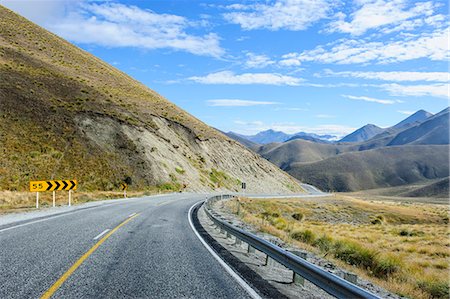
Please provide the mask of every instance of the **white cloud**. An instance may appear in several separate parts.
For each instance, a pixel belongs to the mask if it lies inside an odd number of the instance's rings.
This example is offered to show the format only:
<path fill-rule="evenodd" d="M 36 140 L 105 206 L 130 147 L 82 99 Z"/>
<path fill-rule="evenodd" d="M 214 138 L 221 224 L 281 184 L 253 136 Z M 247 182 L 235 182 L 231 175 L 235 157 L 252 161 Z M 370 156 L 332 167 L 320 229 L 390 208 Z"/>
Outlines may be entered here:
<path fill-rule="evenodd" d="M 245 66 L 248 68 L 262 68 L 266 67 L 275 63 L 274 61 L 270 59 L 267 55 L 259 55 L 252 53 L 246 53 L 246 57 Z"/>
<path fill-rule="evenodd" d="M 267 124 L 260 121 L 256 122 L 248 121 L 234 121 L 235 124 L 239 125 L 239 127 L 232 130 L 235 132 L 246 135 L 252 135 L 257 133 L 263 131 L 271 129 L 275 131 L 281 131 L 290 134 L 301 132 L 313 133 L 321 135 L 329 134 L 334 135 L 338 137 L 342 137 L 354 131 L 356 128 L 344 125 L 332 124 L 326 124 L 314 126 L 306 126 L 300 125 L 296 123 L 277 123 Z"/>
<path fill-rule="evenodd" d="M 400 96 L 427 96 L 443 98 L 448 99 L 450 98 L 449 84 L 441 84 L 419 85 L 401 85 L 394 83 L 392 84 L 383 84 L 379 86 L 383 89 L 389 92 L 393 95 Z"/>
<path fill-rule="evenodd" d="M 396 111 L 398 112 L 405 115 L 411 115 L 415 113 L 415 111 L 411 111 L 407 110 L 409 111 L 405 110 L 400 110 Z"/>
<path fill-rule="evenodd" d="M 351 21 L 345 21 L 346 17 L 343 13 L 338 13 L 336 16 L 338 20 L 330 23 L 328 29 L 331 32 L 338 32 L 349 33 L 353 35 L 360 35 L 371 29 L 392 25 L 400 25 L 404 29 L 416 27 L 419 24 L 414 24 L 414 22 L 423 22 L 420 18 L 431 16 L 434 12 L 434 7 L 433 2 L 424 2 L 414 3 L 413 7 L 408 7 L 411 2 L 403 0 L 386 1 L 380 0 L 372 0 L 368 1 L 363 1 L 360 7 L 350 15 Z"/>
<path fill-rule="evenodd" d="M 345 77 L 349 77 L 367 79 L 371 79 L 387 81 L 421 81 L 444 82 L 450 82 L 450 73 L 446 72 L 412 72 L 402 71 L 380 72 L 368 72 L 352 71 L 334 72 L 330 70 L 325 70 L 323 75 L 330 76 Z"/>
<path fill-rule="evenodd" d="M 327 0 L 276 0 L 271 3 L 265 4 L 253 4 L 247 5 L 239 4 L 235 4 L 227 6 L 228 9 L 233 11 L 224 14 L 224 18 L 231 23 L 240 25 L 243 29 L 247 30 L 262 29 L 260 28 L 268 29 L 273 31 L 283 29 L 296 31 L 305 29 L 315 22 L 326 17 L 331 7 Z"/>
<path fill-rule="evenodd" d="M 285 107 L 283 108 L 279 107 L 274 110 L 276 111 L 308 111 L 310 110 L 305 108 L 291 107 Z"/>
<path fill-rule="evenodd" d="M 265 124 L 261 121 L 253 121 L 247 122 L 245 121 L 235 120 L 234 123 L 239 125 L 252 126 L 262 126 Z"/>
<path fill-rule="evenodd" d="M 309 61 L 333 64 L 353 64 L 374 62 L 379 63 L 391 63 L 423 58 L 438 61 L 446 61 L 450 59 L 450 51 L 448 47 L 449 40 L 448 33 L 449 28 L 442 28 L 429 33 L 423 33 L 417 36 L 406 37 L 401 40 L 382 42 L 371 42 L 364 40 L 342 39 L 324 46 L 319 46 L 311 50 L 307 50 L 297 54 L 296 57 L 299 61 Z"/>
<path fill-rule="evenodd" d="M 342 96 L 344 97 L 353 100 L 359 100 L 364 101 L 377 103 L 386 105 L 389 104 L 393 104 L 397 102 L 393 100 L 378 99 L 364 96 L 342 95 Z"/>
<path fill-rule="evenodd" d="M 284 55 L 283 55 L 281 60 L 279 62 L 280 65 L 283 66 L 291 67 L 292 66 L 300 66 L 301 64 L 301 62 L 296 54 L 297 53 L 289 53 Z"/>
<path fill-rule="evenodd" d="M 334 115 L 324 114 L 318 114 L 314 116 L 317 118 L 335 118 L 335 117 Z"/>
<path fill-rule="evenodd" d="M 198 27 L 200 23 L 192 22 L 183 17 L 170 14 L 159 14 L 150 10 L 142 9 L 138 7 L 109 2 L 101 3 L 90 3 L 80 5 L 66 16 L 46 25 L 49 29 L 67 39 L 83 44 L 92 44 L 110 47 L 131 47 L 147 49 L 159 49 L 166 48 L 188 52 L 197 55 L 219 57 L 224 54 L 224 50 L 220 47 L 218 34 L 210 33 L 203 35 L 193 35 L 186 32 L 189 27 Z"/>
<path fill-rule="evenodd" d="M 219 72 L 213 73 L 201 77 L 199 76 L 194 76 L 187 79 L 195 82 L 205 84 L 228 84 L 245 85 L 254 84 L 277 85 L 298 86 L 302 80 L 302 79 L 290 76 L 287 76 L 276 73 L 252 73 L 236 74 L 230 71 L 223 71 Z"/>
<path fill-rule="evenodd" d="M 279 104 L 278 102 L 262 101 L 241 100 L 239 99 L 216 99 L 212 100 L 208 100 L 206 101 L 209 106 L 228 107 L 245 107 L 250 106 L 269 105 L 274 105 Z"/>

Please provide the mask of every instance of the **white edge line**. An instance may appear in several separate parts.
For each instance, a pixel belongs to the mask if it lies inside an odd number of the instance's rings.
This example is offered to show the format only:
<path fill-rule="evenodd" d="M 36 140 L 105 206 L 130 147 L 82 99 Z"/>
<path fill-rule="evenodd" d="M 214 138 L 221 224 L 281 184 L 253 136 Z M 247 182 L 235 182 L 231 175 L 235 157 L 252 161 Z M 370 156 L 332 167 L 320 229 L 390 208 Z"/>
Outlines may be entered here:
<path fill-rule="evenodd" d="M 66 216 L 73 213 L 79 211 L 77 210 L 67 213 L 64 213 L 59 215 L 46 217 L 46 218 L 28 222 L 21 224 L 9 227 L 2 229 L 0 229 L 0 232 L 6 231 L 17 228 L 41 222 L 51 220 L 49 219 L 53 219 L 61 217 Z"/>
<path fill-rule="evenodd" d="M 77 207 L 80 207 L 66 212 L 62 212 L 61 214 L 56 214 L 44 215 L 45 218 L 37 220 L 31 221 L 21 224 L 15 225 L 2 229 L 0 229 L 0 233 L 6 231 L 33 224 L 41 222 L 50 220 L 61 217 L 70 215 L 84 210 L 82 205 Z M 124 199 L 117 199 L 121 201 L 115 203 L 113 199 L 111 202 L 107 202 L 99 200 L 95 202 L 99 204 L 87 208 L 92 209 L 108 206 L 118 205 L 123 203 L 122 200 Z M 171 193 L 169 194 L 151 195 L 150 198 L 157 197 L 162 197 L 168 195 L 172 195 L 175 193 Z M 8 225 L 15 222 L 13 221 L 14 222 L 7 223 L 4 225 Z M 31 219 L 27 219 L 23 221 L 26 221 Z"/>
<path fill-rule="evenodd" d="M 104 231 L 95 237 L 94 236 L 94 240 L 96 240 L 100 238 L 102 236 L 109 231 L 111 230 L 109 229 L 105 229 Z"/>
<path fill-rule="evenodd" d="M 188 218 L 191 228 L 204 246 L 210 253 L 228 273 L 235 279 L 238 283 L 252 298 L 257 299 L 262 299 L 260 295 L 238 275 L 235 271 L 222 260 L 217 254 L 204 240 L 196 230 L 193 224 L 191 217 L 193 208 L 200 202 L 204 201 L 203 200 L 196 203 L 192 206 L 190 208 L 188 214 Z"/>

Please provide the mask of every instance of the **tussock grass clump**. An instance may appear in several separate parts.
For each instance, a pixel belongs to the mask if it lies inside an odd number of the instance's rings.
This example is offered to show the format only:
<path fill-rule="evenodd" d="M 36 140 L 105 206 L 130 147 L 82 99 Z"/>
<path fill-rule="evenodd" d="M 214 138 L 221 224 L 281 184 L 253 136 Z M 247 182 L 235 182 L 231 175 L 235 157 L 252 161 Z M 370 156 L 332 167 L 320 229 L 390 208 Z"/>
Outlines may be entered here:
<path fill-rule="evenodd" d="M 313 244 L 316 237 L 314 233 L 310 230 L 293 230 L 295 231 L 291 232 L 290 237 L 298 241 L 300 241 L 309 244 Z"/>
<path fill-rule="evenodd" d="M 449 286 L 447 282 L 434 278 L 431 279 L 419 281 L 417 285 L 421 289 L 425 291 L 431 295 L 431 298 L 449 298 L 450 294 Z"/>
<path fill-rule="evenodd" d="M 373 250 L 364 247 L 358 243 L 348 240 L 339 240 L 334 243 L 334 255 L 338 258 L 348 263 L 348 264 L 353 265 L 364 268 L 369 269 L 373 268 L 374 261 L 376 257 L 377 253 Z"/>
<path fill-rule="evenodd" d="M 293 219 L 298 220 L 296 221 L 301 221 L 304 217 L 305 216 L 301 213 L 297 212 L 298 213 L 295 213 L 291 215 Z"/>

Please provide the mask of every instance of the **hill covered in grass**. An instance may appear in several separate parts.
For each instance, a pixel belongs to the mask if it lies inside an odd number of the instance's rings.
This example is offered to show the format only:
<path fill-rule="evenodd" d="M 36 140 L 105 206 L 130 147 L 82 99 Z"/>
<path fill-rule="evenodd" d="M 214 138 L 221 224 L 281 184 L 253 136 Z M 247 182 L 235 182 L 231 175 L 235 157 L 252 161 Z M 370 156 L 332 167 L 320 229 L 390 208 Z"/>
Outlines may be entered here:
<path fill-rule="evenodd" d="M 29 180 L 44 179 L 78 179 L 81 190 L 114 190 L 127 178 L 132 179 L 131 189 L 158 188 L 164 190 L 209 190 L 217 188 L 239 190 L 241 181 L 246 181 L 249 189 L 255 191 L 294 191 L 299 190 L 293 179 L 271 164 L 179 108 L 152 90 L 99 59 L 5 8 L 0 5 L 0 190 L 27 190 Z"/>
<path fill-rule="evenodd" d="M 358 152 L 349 152 L 316 162 L 304 164 L 294 162 L 285 170 L 302 181 L 316 186 L 324 190 L 339 191 L 343 192 L 376 188 L 405 185 L 433 179 L 448 177 L 449 169 L 449 145 L 410 145 L 406 146 L 396 146 Z"/>

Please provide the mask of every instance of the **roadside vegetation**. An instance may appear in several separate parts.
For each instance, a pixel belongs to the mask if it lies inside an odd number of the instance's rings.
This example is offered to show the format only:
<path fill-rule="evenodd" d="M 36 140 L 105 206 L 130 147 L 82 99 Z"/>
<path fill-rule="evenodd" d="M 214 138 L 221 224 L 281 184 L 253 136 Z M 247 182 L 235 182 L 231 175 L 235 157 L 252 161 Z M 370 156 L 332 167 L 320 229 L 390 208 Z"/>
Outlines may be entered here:
<path fill-rule="evenodd" d="M 449 267 L 450 245 L 448 224 L 449 220 L 449 210 L 447 205 L 372 201 L 366 201 L 342 195 L 337 195 L 332 197 L 295 199 L 256 199 L 240 198 L 238 203 L 234 200 L 228 201 L 226 207 L 228 211 L 238 215 L 243 221 L 255 227 L 260 231 L 274 235 L 291 244 L 315 253 L 332 261 L 337 265 L 353 272 L 397 294 L 413 298 L 449 298 Z"/>
<path fill-rule="evenodd" d="M 0 214 L 9 213 L 14 213 L 32 210 L 35 210 L 36 200 L 36 193 L 32 192 L 6 191 L 0 191 Z M 109 199 L 120 199 L 124 197 L 123 191 L 97 191 L 85 192 L 76 190 L 72 194 L 72 204 L 76 204 Z M 178 192 L 182 190 L 183 186 L 178 183 L 169 182 L 153 187 L 149 187 L 145 190 L 139 191 L 131 190 L 127 191 L 127 197 L 139 197 L 165 193 Z M 52 196 L 52 192 L 40 192 L 39 197 L 39 202 L 40 208 L 51 207 L 53 199 Z M 68 204 L 68 191 L 56 191 L 56 206 L 64 206 Z"/>

